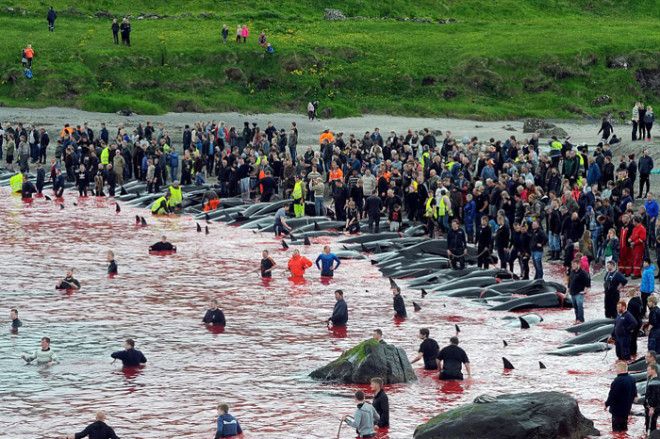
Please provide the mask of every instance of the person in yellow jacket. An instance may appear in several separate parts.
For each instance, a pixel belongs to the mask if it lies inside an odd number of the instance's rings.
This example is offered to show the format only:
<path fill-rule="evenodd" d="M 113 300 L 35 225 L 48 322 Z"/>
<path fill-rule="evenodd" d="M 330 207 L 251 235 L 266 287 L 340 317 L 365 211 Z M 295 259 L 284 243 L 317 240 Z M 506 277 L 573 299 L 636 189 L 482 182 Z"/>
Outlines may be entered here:
<path fill-rule="evenodd" d="M 438 216 L 438 212 L 437 205 L 435 197 L 430 193 L 425 203 L 425 211 L 424 216 L 427 222 L 427 230 L 430 237 L 433 238 L 435 235 L 435 227 L 437 222 Z"/>
<path fill-rule="evenodd" d="M 162 215 L 167 214 L 171 212 L 169 205 L 170 194 L 168 191 L 165 195 L 160 197 L 155 200 L 151 207 L 151 211 L 153 215 Z"/>
<path fill-rule="evenodd" d="M 294 214 L 296 218 L 304 216 L 305 212 L 305 190 L 304 185 L 302 179 L 300 175 L 296 175 L 293 190 L 291 195 L 293 200 Z"/>
<path fill-rule="evenodd" d="M 20 173 L 20 172 L 15 175 L 11 177 L 9 181 L 12 193 L 20 193 L 22 190 L 24 179 L 23 173 Z"/>
<path fill-rule="evenodd" d="M 109 148 L 108 146 L 105 146 L 102 150 L 100 157 L 101 164 L 105 167 L 106 166 L 109 164 L 109 157 L 110 153 Z"/>
<path fill-rule="evenodd" d="M 441 188 L 439 192 L 440 192 L 440 196 L 438 202 L 438 215 L 441 226 L 442 231 L 447 232 L 449 229 L 449 218 L 452 216 L 451 201 L 448 195 L 448 191 L 444 188 Z"/>
<path fill-rule="evenodd" d="M 180 209 L 182 204 L 182 190 L 180 186 L 178 181 L 174 181 L 170 187 L 169 185 L 169 195 L 168 206 L 171 210 Z"/>

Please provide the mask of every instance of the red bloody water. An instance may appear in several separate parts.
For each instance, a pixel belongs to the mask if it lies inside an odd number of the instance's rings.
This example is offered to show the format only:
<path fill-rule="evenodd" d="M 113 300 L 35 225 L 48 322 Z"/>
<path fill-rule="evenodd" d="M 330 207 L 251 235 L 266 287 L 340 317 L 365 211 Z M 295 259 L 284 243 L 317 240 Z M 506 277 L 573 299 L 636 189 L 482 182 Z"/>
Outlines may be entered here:
<path fill-rule="evenodd" d="M 64 209 L 41 198 L 27 204 L 5 190 L 0 193 L 0 300 L 3 311 L 18 306 L 24 325 L 17 336 L 6 332 L 0 336 L 0 381 L 2 437 L 20 438 L 53 437 L 76 432 L 93 419 L 95 410 L 104 409 L 119 436 L 133 438 L 209 438 L 213 436 L 216 404 L 227 401 L 243 426 L 246 438 L 330 438 L 336 436 L 340 416 L 353 413 L 352 392 L 360 386 L 326 385 L 308 379 L 308 372 L 336 358 L 342 351 L 371 336 L 372 329 L 381 328 L 387 340 L 415 356 L 419 327 L 427 327 L 442 346 L 454 332 L 454 322 L 461 326 L 461 344 L 470 355 L 475 377 L 464 382 L 439 382 L 435 374 L 419 370 L 417 383 L 389 386 L 392 427 L 382 438 L 411 438 L 415 427 L 438 413 L 473 400 L 477 395 L 548 390 L 567 392 L 577 397 L 584 415 L 595 420 L 604 437 L 610 437 L 609 416 L 602 408 L 613 374 L 614 353 L 594 353 L 568 359 L 543 355 L 572 335 L 562 330 L 575 319 L 572 310 L 539 310 L 546 321 L 526 331 L 507 327 L 502 318 L 510 313 L 493 312 L 466 299 L 420 299 L 418 291 L 403 289 L 410 318 L 403 322 L 394 321 L 388 281 L 366 260 L 342 262 L 334 280 L 322 282 L 316 269 L 309 269 L 306 282 L 293 285 L 282 269 L 292 250 L 283 251 L 274 237 L 213 222 L 210 235 L 198 233 L 191 217 L 147 218 L 149 227 L 134 227 L 134 214 L 147 215 L 147 211 L 126 206 L 116 215 L 113 200 L 67 196 Z M 120 349 L 125 338 L 134 337 L 149 363 L 141 372 L 123 373 L 118 364 L 111 365 L 110 352 Z M 334 288 L 344 289 L 351 314 L 346 338 L 330 333 L 322 322 L 331 314 Z M 20 359 L 21 353 L 37 348 L 41 336 L 49 336 L 62 364 L 49 368 L 25 365 Z M 221 333 L 208 330 L 200 322 L 210 299 L 220 298 L 229 326 Z M 256 272 L 262 249 L 270 249 L 279 267 L 271 281 L 263 281 Z M 54 290 L 55 282 L 73 265 L 83 290 L 70 294 Z M 173 256 L 150 256 L 146 249 L 164 234 L 179 248 Z M 587 320 L 602 316 L 602 296 L 593 294 L 586 299 Z M 296 247 L 313 260 L 325 243 L 335 244 L 336 238 L 314 239 L 312 247 Z M 120 276 L 107 278 L 105 256 L 108 249 L 115 251 Z M 644 419 L 634 418 L 629 437 L 641 437 Z M 506 356 L 517 368 L 511 372 L 503 370 L 501 356 Z M 560 268 L 547 266 L 548 278 L 559 279 Z M 423 310 L 413 314 L 411 300 L 422 302 Z M 355 437 L 346 426 L 341 437 Z M 539 370 L 538 360 L 545 362 L 547 370 Z"/>

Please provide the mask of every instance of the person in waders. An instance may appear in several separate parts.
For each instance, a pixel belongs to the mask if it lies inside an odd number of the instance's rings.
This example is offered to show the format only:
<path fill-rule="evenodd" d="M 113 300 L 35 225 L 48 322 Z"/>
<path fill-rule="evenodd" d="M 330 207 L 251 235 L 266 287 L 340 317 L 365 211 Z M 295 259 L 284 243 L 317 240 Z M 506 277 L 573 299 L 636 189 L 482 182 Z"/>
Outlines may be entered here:
<path fill-rule="evenodd" d="M 293 200 L 294 211 L 294 215 L 296 218 L 303 217 L 305 213 L 305 194 L 304 185 L 302 179 L 300 175 L 296 175 L 295 180 L 294 187 L 291 196 Z"/>

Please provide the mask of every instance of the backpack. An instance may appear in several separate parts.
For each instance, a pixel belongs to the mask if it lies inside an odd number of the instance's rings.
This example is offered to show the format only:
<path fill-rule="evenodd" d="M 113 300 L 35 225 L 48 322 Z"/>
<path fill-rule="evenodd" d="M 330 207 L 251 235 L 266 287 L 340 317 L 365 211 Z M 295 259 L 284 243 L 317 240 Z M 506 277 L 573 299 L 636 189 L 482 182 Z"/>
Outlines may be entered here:
<path fill-rule="evenodd" d="M 24 74 L 25 78 L 30 79 L 34 78 L 33 77 L 33 74 L 31 69 L 25 69 Z"/>

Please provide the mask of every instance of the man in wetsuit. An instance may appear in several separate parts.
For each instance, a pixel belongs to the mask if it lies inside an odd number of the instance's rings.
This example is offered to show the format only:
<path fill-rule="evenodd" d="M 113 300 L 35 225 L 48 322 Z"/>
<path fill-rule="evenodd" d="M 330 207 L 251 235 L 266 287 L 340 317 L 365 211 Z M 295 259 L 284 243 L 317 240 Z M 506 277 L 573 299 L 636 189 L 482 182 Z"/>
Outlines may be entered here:
<path fill-rule="evenodd" d="M 210 326 L 218 325 L 219 326 L 226 326 L 226 320 L 223 311 L 219 308 L 218 299 L 213 299 L 211 303 L 211 307 L 207 310 L 203 319 L 203 323 Z"/>
<path fill-rule="evenodd" d="M 107 259 L 108 263 L 109 263 L 107 272 L 111 275 L 116 275 L 118 272 L 118 267 L 114 258 L 114 252 L 112 251 L 108 251 L 107 254 Z"/>
<path fill-rule="evenodd" d="M 18 332 L 18 328 L 22 326 L 22 322 L 21 321 L 18 317 L 18 311 L 15 307 L 10 310 L 10 314 L 11 324 L 10 330 L 13 334 Z"/>
<path fill-rule="evenodd" d="M 323 253 L 318 256 L 315 262 L 317 268 L 321 270 L 321 276 L 328 277 L 332 277 L 335 271 L 339 266 L 341 262 L 335 254 L 330 252 L 330 246 L 325 245 L 323 249 Z M 321 262 L 321 265 L 318 263 Z M 336 265 L 333 264 L 336 262 Z"/>
<path fill-rule="evenodd" d="M 289 205 L 277 209 L 274 220 L 274 228 L 275 236 L 279 236 L 286 231 L 291 231 L 292 229 L 286 222 L 287 212 Z"/>
<path fill-rule="evenodd" d="M 262 278 L 272 278 L 272 269 L 277 265 L 273 259 L 269 254 L 268 250 L 263 250 L 262 254 L 262 258 L 260 264 L 260 269 Z"/>
<path fill-rule="evenodd" d="M 73 277 L 73 267 L 67 271 L 65 278 L 56 285 L 56 289 L 73 290 L 79 290 L 81 286 L 79 281 Z"/>
<path fill-rule="evenodd" d="M 105 423 L 106 417 L 103 411 L 96 412 L 96 421 L 89 425 L 82 431 L 72 436 L 67 436 L 66 439 L 81 439 L 87 437 L 90 439 L 119 439 L 112 428 Z"/>
<path fill-rule="evenodd" d="M 419 348 L 418 355 L 410 363 L 415 363 L 423 358 L 424 362 L 424 368 L 427 370 L 437 370 L 438 365 L 436 360 L 439 352 L 439 347 L 436 341 L 429 337 L 430 333 L 428 328 L 421 328 L 419 332 L 419 337 L 422 341 Z"/>
<path fill-rule="evenodd" d="M 161 241 L 156 243 L 149 247 L 149 251 L 176 251 L 176 247 L 172 245 L 172 244 L 168 242 L 166 236 L 163 235 L 161 238 Z"/>
<path fill-rule="evenodd" d="M 614 326 L 609 342 L 615 342 L 616 355 L 619 360 L 627 361 L 631 358 L 630 348 L 632 333 L 637 327 L 637 321 L 627 309 L 627 303 L 622 299 L 617 305 L 618 316 L 615 321 Z"/>
<path fill-rule="evenodd" d="M 469 360 L 464 350 L 458 346 L 459 342 L 458 337 L 454 336 L 450 338 L 450 344 L 442 349 L 437 356 L 437 362 L 438 368 L 441 372 L 439 378 L 442 380 L 463 380 L 462 367 L 464 365 L 468 375 L 468 377 L 471 377 L 471 372 Z"/>
<path fill-rule="evenodd" d="M 451 224 L 451 228 L 448 232 L 447 237 L 447 252 L 451 265 L 452 269 L 465 269 L 465 257 L 467 254 L 467 239 L 465 231 L 460 226 L 459 219 L 454 219 Z"/>
<path fill-rule="evenodd" d="M 141 351 L 134 349 L 135 343 L 133 339 L 127 339 L 124 346 L 125 348 L 124 350 L 115 352 L 110 355 L 114 360 L 119 359 L 123 362 L 123 367 L 137 367 L 146 364 L 147 360 Z"/>
<path fill-rule="evenodd" d="M 407 314 L 404 302 L 400 292 L 400 288 L 392 288 L 393 298 L 393 307 L 395 311 L 397 317 L 402 318 L 406 318 Z"/>
<path fill-rule="evenodd" d="M 332 316 L 328 320 L 328 326 L 331 322 L 334 327 L 345 326 L 348 320 L 348 310 L 347 305 L 344 299 L 344 294 L 342 290 L 336 290 L 335 295 L 336 303 L 335 303 Z"/>

